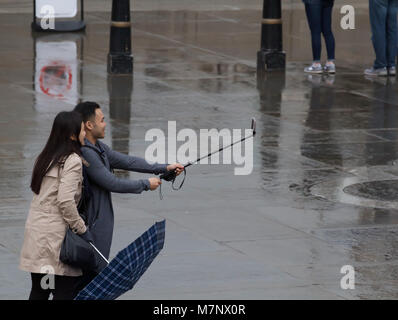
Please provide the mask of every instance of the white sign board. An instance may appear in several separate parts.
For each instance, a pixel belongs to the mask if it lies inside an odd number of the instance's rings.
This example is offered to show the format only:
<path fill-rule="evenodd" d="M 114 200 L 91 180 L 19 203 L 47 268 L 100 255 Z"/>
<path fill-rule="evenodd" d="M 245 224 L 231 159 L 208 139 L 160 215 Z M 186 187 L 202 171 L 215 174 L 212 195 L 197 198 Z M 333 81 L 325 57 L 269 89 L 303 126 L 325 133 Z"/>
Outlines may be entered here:
<path fill-rule="evenodd" d="M 65 104 L 74 106 L 73 105 L 77 104 L 79 96 L 78 87 L 78 69 L 77 46 L 75 42 L 71 41 L 55 41 L 57 42 L 37 41 L 36 46 L 35 77 L 35 104 L 36 110 L 43 112 L 47 112 L 58 108 L 65 109 Z"/>
<path fill-rule="evenodd" d="M 36 6 L 35 10 L 37 18 L 41 18 L 48 17 L 49 12 L 48 7 L 52 7 L 51 12 L 54 12 L 54 18 L 71 18 L 76 16 L 77 12 L 77 0 L 36 0 Z"/>

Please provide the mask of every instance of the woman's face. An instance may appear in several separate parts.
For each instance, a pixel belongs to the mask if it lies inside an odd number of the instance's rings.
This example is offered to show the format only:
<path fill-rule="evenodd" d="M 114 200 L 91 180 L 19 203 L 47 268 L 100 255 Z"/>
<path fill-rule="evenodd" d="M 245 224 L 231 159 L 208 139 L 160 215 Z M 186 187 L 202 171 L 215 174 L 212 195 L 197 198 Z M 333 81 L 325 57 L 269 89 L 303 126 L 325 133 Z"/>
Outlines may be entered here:
<path fill-rule="evenodd" d="M 79 136 L 79 140 L 82 146 L 83 144 L 84 146 L 84 139 L 86 135 L 84 123 L 83 121 L 81 124 L 81 130 Z"/>

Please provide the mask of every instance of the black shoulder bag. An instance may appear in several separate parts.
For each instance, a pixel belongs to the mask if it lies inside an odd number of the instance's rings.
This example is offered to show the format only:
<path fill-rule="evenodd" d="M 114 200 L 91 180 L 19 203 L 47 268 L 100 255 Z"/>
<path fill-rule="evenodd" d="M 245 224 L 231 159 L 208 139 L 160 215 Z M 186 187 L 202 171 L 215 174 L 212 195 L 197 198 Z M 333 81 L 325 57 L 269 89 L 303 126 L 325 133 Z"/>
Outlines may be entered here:
<path fill-rule="evenodd" d="M 98 269 L 99 265 L 98 257 L 93 247 L 90 243 L 74 232 L 69 228 L 68 228 L 63 242 L 61 247 L 60 256 L 60 261 L 68 265 L 88 271 L 95 271 Z M 77 207 L 80 215 L 87 225 L 89 205 L 92 195 L 92 191 L 90 187 L 85 165 L 83 163 L 83 178 L 82 193 L 80 201 Z"/>

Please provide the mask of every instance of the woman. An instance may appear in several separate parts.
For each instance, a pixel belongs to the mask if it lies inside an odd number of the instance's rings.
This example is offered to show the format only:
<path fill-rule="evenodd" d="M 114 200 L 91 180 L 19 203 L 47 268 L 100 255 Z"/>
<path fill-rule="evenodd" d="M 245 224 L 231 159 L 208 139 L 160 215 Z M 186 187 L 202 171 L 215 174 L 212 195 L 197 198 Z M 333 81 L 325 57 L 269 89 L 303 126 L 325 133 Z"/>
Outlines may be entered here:
<path fill-rule="evenodd" d="M 66 300 L 73 299 L 76 294 L 78 284 L 82 271 L 64 264 L 59 259 L 60 251 L 68 226 L 77 234 L 82 234 L 84 239 L 90 236 L 83 220 L 78 213 L 77 206 L 81 194 L 82 178 L 82 161 L 80 148 L 84 142 L 85 132 L 81 116 L 75 112 L 60 112 L 55 118 L 49 138 L 43 150 L 36 160 L 33 171 L 30 188 L 34 193 L 26 223 L 23 246 L 21 251 L 20 264 L 20 269 L 31 273 L 32 287 L 29 300 L 47 300 L 51 292 L 54 300 Z"/>
<path fill-rule="evenodd" d="M 334 61 L 335 57 L 335 41 L 332 29 L 332 15 L 334 0 L 303 0 L 305 7 L 308 23 L 311 31 L 313 62 L 311 66 L 305 68 L 304 71 L 308 73 L 321 73 L 324 71 L 328 73 L 335 73 L 336 69 Z M 327 56 L 328 58 L 324 68 L 322 68 L 321 61 L 321 32 L 323 35 L 325 40 L 327 51 Z"/>

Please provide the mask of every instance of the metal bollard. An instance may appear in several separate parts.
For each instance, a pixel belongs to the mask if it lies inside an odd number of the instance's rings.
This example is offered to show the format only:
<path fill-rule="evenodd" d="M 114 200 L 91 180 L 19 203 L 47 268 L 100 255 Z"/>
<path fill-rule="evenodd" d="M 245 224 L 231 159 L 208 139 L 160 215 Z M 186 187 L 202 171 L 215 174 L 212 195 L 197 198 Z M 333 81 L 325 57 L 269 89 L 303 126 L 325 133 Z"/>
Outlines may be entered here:
<path fill-rule="evenodd" d="M 257 55 L 257 68 L 259 72 L 275 69 L 285 69 L 286 61 L 286 57 L 285 52 L 282 51 L 282 35 L 281 0 L 264 0 L 263 7 L 263 14 L 261 36 L 261 49 Z"/>
<path fill-rule="evenodd" d="M 131 74 L 133 70 L 133 57 L 131 51 L 131 33 L 130 10 L 130 0 L 112 0 L 112 16 L 110 36 L 110 50 L 108 56 L 108 73 L 113 74 Z"/>

